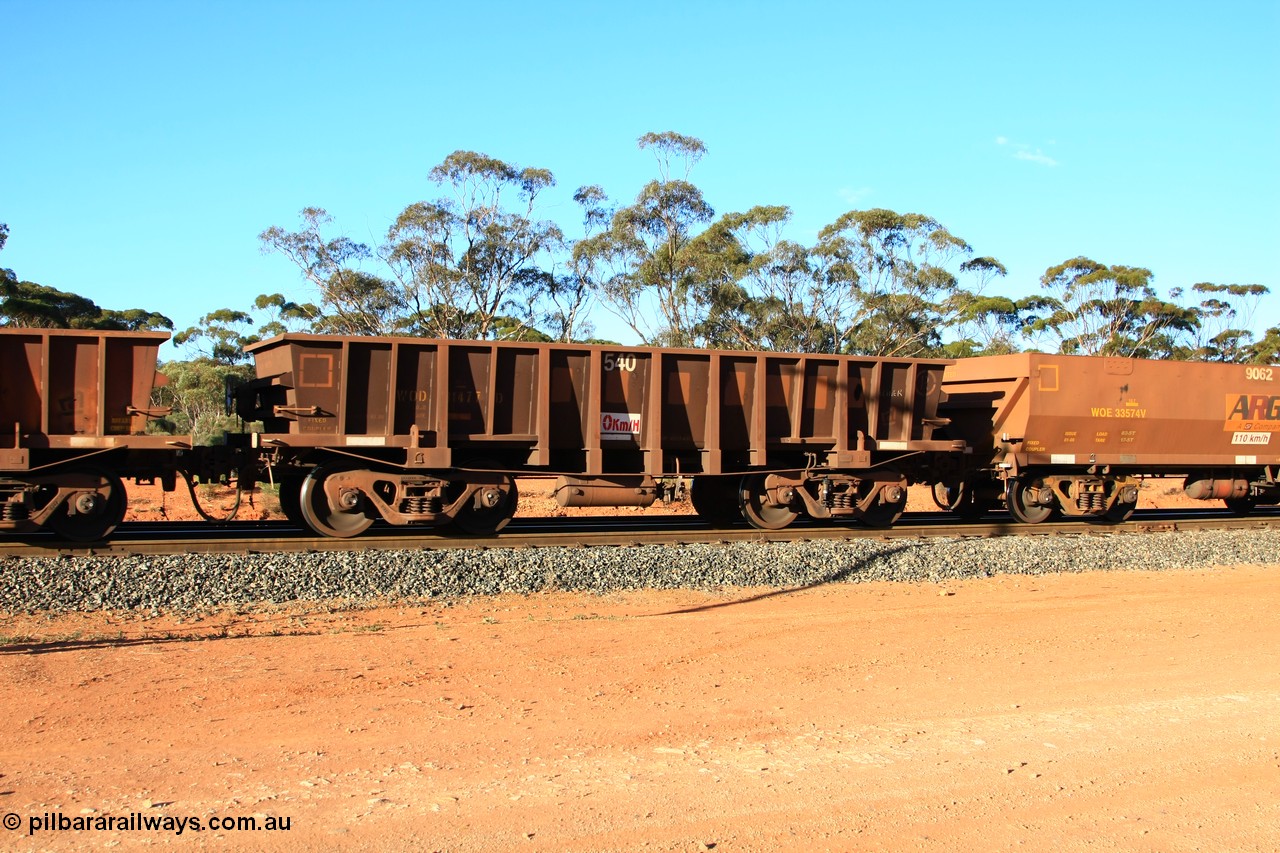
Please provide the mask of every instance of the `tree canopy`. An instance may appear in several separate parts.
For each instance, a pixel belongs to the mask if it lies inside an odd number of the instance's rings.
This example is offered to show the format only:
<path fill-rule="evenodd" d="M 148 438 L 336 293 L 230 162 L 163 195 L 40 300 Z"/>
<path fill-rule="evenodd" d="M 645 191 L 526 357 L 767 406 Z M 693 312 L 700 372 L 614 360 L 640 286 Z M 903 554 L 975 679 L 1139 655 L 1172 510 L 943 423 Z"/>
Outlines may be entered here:
<path fill-rule="evenodd" d="M 617 202 L 598 184 L 582 184 L 572 194 L 575 223 L 566 228 L 553 216 L 571 208 L 555 194 L 558 179 L 546 168 L 518 164 L 476 151 L 456 150 L 425 172 L 427 193 L 392 216 L 377 246 L 347 237 L 324 207 L 304 207 L 294 228 L 272 225 L 257 235 L 263 252 L 285 257 L 299 273 L 311 302 L 266 292 L 249 305 L 215 308 L 173 338 L 191 357 L 226 366 L 244 362 L 244 346 L 283 331 L 513 340 L 593 341 L 602 312 L 617 318 L 640 342 L 650 345 L 879 355 L 961 357 L 1036 349 L 1053 352 L 1236 362 L 1275 360 L 1280 349 L 1280 327 L 1260 330 L 1254 316 L 1271 291 L 1263 284 L 1202 281 L 1161 290 L 1150 267 L 1077 255 L 1049 266 L 1036 283 L 1010 282 L 1007 267 L 985 246 L 975 247 L 941 221 L 925 213 L 875 208 L 846 210 L 806 241 L 789 234 L 794 212 L 776 201 L 719 213 L 693 175 L 710 153 L 703 140 L 671 130 L 640 135 L 635 149 L 653 160 L 649 179 Z M 168 318 L 152 310 L 106 310 L 73 293 L 22 280 L 11 270 L 0 268 L 0 324 L 115 329 L 173 328 Z M 11 234 L 0 224 L 0 250 Z"/>
<path fill-rule="evenodd" d="M 9 326 L 129 331 L 173 329 L 173 322 L 163 314 L 143 309 L 114 310 L 102 308 L 87 298 L 31 282 L 9 280 L 0 285 L 0 325 Z"/>
<path fill-rule="evenodd" d="M 378 249 L 319 232 L 333 222 L 321 208 L 303 209 L 304 229 L 292 233 L 273 226 L 262 233 L 264 247 L 287 255 L 319 291 L 322 317 L 315 329 L 467 338 L 591 340 L 599 310 L 612 314 L 645 345 L 948 357 L 1014 352 L 1026 347 L 1062 352 L 1241 361 L 1262 358 L 1265 348 L 1250 330 L 1252 313 L 1269 289 L 1261 285 L 1201 283 L 1161 295 L 1148 268 L 1075 257 L 1046 269 L 1037 292 L 1016 298 L 1001 292 L 1009 271 L 997 257 L 982 253 L 930 215 L 879 208 L 849 210 L 821 229 L 809 246 L 785 235 L 793 213 L 785 204 L 766 204 L 719 214 L 692 176 L 709 152 L 703 140 L 673 131 L 643 133 L 635 145 L 653 158 L 655 172 L 628 203 L 614 203 L 599 185 L 583 185 L 572 195 L 581 212 L 581 228 L 573 237 L 543 213 L 542 197 L 557 184 L 550 170 L 520 166 L 474 151 L 455 151 L 427 175 L 443 194 L 401 210 Z"/>
<path fill-rule="evenodd" d="M 429 179 L 447 194 L 410 205 L 399 214 L 389 230 L 381 255 L 391 269 L 403 310 L 398 324 L 407 333 L 433 337 L 460 338 L 521 337 L 541 319 L 536 307 L 552 288 L 552 276 L 537 261 L 561 249 L 564 234 L 553 221 L 537 218 L 539 194 L 556 183 L 550 170 L 515 166 L 481 153 L 457 150 L 431 171 Z"/>
<path fill-rule="evenodd" d="M 1085 257 L 1077 257 L 1047 269 L 1041 280 L 1042 285 L 1051 295 L 1044 301 L 1042 312 L 1029 323 L 1027 332 L 1045 334 L 1059 352 L 1070 354 L 1152 357 L 1171 354 L 1174 333 L 1192 332 L 1196 324 L 1194 312 L 1159 297 L 1152 285 L 1152 273 L 1149 269 L 1119 265 L 1106 265 Z"/>

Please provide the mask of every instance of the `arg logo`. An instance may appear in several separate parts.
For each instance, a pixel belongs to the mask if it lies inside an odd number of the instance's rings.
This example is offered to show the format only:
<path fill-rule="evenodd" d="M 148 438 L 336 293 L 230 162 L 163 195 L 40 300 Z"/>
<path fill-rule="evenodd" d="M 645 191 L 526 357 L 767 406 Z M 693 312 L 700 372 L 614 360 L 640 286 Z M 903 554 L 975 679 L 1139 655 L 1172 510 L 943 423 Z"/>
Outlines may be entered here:
<path fill-rule="evenodd" d="M 1280 395 L 1228 394 L 1225 399 L 1226 421 L 1224 429 L 1267 432 L 1280 430 Z"/>

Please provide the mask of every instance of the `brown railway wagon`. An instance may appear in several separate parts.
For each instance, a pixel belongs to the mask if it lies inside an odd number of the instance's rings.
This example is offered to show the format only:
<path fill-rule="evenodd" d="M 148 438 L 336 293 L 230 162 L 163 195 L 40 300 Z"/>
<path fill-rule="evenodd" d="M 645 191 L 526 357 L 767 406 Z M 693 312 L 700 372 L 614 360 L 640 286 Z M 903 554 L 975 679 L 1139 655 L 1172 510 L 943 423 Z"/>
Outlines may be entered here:
<path fill-rule="evenodd" d="M 758 527 L 782 527 L 802 511 L 817 517 L 848 517 L 885 525 L 901 514 L 907 484 L 922 473 L 925 454 L 960 450 L 958 443 L 934 438 L 944 361 L 604 346 L 325 336 L 288 334 L 250 346 L 259 379 L 240 392 L 241 417 L 265 423 L 255 442 L 267 457 L 269 477 L 280 476 L 287 511 L 320 532 L 347 537 L 363 531 L 377 515 L 399 524 L 454 524 L 479 533 L 499 529 L 515 510 L 515 474 L 558 476 L 557 497 L 564 506 L 647 505 L 659 497 L 680 497 L 691 479 L 693 504 L 707 516 L 742 511 Z"/>
<path fill-rule="evenodd" d="M 947 368 L 943 385 L 948 400 L 940 410 L 953 421 L 948 433 L 972 446 L 975 465 L 963 479 L 954 477 L 934 488 L 942 503 L 976 514 L 1001 497 L 1019 521 L 1035 523 L 1055 513 L 1120 520 L 1133 513 L 1140 476 L 1182 476 L 1191 498 L 1222 499 L 1236 512 L 1248 512 L 1256 503 L 1280 500 L 1280 459 L 1280 367 L 1025 353 L 960 360 Z"/>
<path fill-rule="evenodd" d="M 0 532 L 24 533 L 48 526 L 67 538 L 93 540 L 107 536 L 124 515 L 126 500 L 121 477 L 166 470 L 172 476 L 175 448 L 190 447 L 190 437 L 145 435 L 147 419 L 161 413 L 149 411 L 152 388 L 165 380 L 156 371 L 158 348 L 170 336 L 162 332 L 120 332 L 19 328 L 0 328 Z"/>

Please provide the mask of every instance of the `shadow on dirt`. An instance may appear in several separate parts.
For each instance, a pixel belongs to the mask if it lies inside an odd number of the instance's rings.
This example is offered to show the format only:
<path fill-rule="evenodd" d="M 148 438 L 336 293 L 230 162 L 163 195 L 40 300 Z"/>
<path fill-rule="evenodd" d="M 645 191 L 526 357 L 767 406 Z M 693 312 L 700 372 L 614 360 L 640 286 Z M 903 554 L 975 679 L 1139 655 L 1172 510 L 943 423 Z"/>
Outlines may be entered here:
<path fill-rule="evenodd" d="M 678 609 L 649 615 L 653 616 L 664 616 L 694 613 L 708 611 L 765 600 L 775 597 L 797 593 L 827 585 L 842 582 L 874 566 L 881 561 L 900 553 L 915 548 L 916 544 L 896 544 L 891 548 L 830 573 L 813 581 L 801 585 L 773 590 L 739 599 L 694 607 Z"/>
<path fill-rule="evenodd" d="M 230 640 L 274 639 L 297 638 L 339 634 L 375 636 L 396 631 L 425 627 L 425 623 L 416 622 L 390 625 L 381 622 L 347 625 L 332 621 L 322 621 L 317 624 L 291 624 L 288 616 L 278 620 L 256 619 L 200 628 L 166 630 L 151 636 L 112 635 L 101 633 L 83 636 L 69 635 L 46 639 L 25 636 L 0 638 L 0 656 L 35 655 L 63 652 L 78 652 L 102 649 L 106 650 Z"/>
<path fill-rule="evenodd" d="M 0 655 L 41 654 L 54 652 L 75 651 L 110 648 L 126 648 L 132 646 L 148 646 L 184 642 L 194 639 L 205 639 L 188 636 L 165 636 L 161 637 L 107 637 L 73 638 L 43 641 L 35 640 L 0 643 Z"/>

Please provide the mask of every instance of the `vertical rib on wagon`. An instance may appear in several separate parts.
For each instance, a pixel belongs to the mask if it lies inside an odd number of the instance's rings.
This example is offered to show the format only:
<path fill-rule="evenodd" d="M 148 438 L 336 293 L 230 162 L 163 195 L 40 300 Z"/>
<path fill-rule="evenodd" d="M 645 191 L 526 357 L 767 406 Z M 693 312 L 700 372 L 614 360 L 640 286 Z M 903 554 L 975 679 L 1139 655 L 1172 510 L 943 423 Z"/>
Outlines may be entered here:
<path fill-rule="evenodd" d="M 6 328 L 0 331 L 0 532 L 28 532 L 47 527 L 64 537 L 89 542 L 107 537 L 122 519 L 127 505 L 122 477 L 160 475 L 172 489 L 178 448 L 191 448 L 191 437 L 145 435 L 147 419 L 168 413 L 149 409 L 152 387 L 165 381 L 156 371 L 158 348 L 169 336 L 161 332 L 122 332 L 52 329 Z"/>

